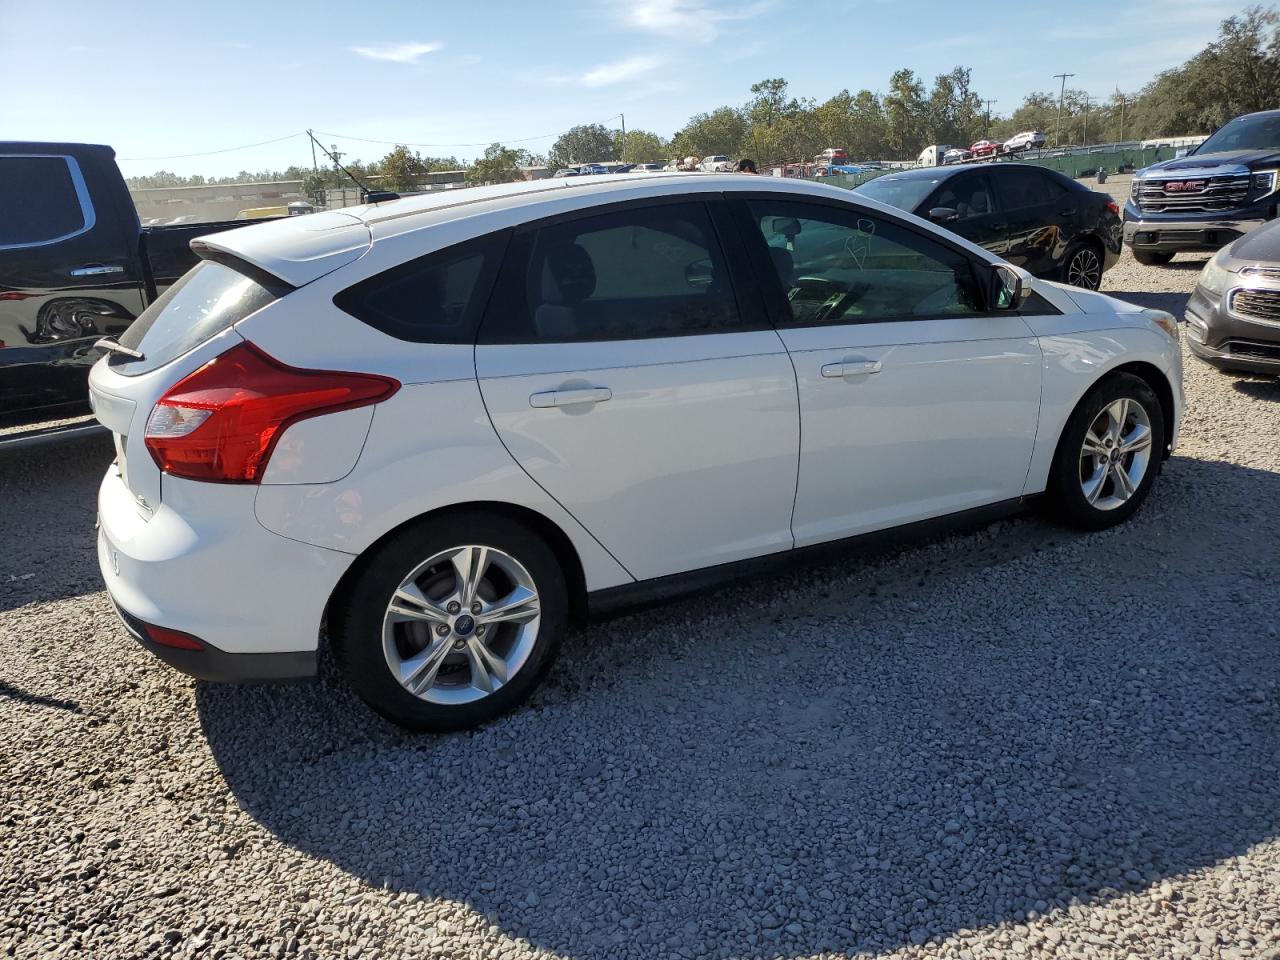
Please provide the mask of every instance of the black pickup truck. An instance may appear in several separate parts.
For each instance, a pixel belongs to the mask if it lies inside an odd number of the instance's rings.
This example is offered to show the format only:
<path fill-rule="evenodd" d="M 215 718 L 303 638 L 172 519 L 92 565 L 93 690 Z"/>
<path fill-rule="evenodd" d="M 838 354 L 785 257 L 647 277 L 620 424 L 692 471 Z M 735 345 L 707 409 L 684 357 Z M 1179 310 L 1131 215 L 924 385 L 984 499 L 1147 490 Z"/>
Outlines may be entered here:
<path fill-rule="evenodd" d="M 95 428 L 74 419 L 88 415 L 87 374 L 100 353 L 93 346 L 100 338 L 117 336 L 165 289 L 197 261 L 188 244 L 195 237 L 251 222 L 239 220 L 143 228 L 111 148 L 103 145 L 38 142 L 0 142 L 0 449 Z"/>

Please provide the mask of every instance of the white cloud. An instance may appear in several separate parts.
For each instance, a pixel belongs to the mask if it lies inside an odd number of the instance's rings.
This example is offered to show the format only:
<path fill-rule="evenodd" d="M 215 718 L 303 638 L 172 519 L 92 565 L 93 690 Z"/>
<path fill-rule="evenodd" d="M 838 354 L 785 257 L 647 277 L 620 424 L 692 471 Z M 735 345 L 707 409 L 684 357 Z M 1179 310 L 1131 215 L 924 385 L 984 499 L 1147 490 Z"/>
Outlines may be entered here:
<path fill-rule="evenodd" d="M 581 84 L 588 87 L 601 87 L 634 80 L 651 72 L 661 66 L 662 62 L 658 57 L 640 55 L 615 62 L 599 65 L 590 70 L 580 78 Z"/>
<path fill-rule="evenodd" d="M 440 50 L 444 44 L 436 42 L 404 42 L 402 43 L 377 43 L 352 48 L 353 52 L 370 59 L 402 63 L 416 63 L 422 56 Z"/>
<path fill-rule="evenodd" d="M 628 27 L 669 37 L 705 44 L 712 42 L 719 35 L 721 23 L 750 19 L 763 13 L 771 4 L 768 0 L 733 9 L 724 10 L 715 8 L 703 0 L 624 0 L 619 9 L 622 22 Z"/>

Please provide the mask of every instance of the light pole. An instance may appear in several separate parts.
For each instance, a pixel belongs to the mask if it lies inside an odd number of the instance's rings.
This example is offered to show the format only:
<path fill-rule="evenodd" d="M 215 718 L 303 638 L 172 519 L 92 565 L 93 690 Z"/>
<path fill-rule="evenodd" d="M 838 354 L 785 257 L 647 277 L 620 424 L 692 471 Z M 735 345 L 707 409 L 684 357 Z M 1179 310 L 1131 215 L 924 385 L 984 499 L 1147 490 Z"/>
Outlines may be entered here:
<path fill-rule="evenodd" d="M 1072 73 L 1065 73 L 1053 76 L 1061 80 L 1060 97 L 1057 124 L 1056 142 L 1059 147 L 1061 144 L 1061 136 L 1062 116 L 1065 93 L 1065 80 L 1076 75 Z"/>
<path fill-rule="evenodd" d="M 1091 97 L 1086 94 L 1085 97 L 1084 122 L 1083 141 L 1083 146 L 1088 147 L 1088 120 L 1090 101 Z"/>
<path fill-rule="evenodd" d="M 1119 142 L 1124 142 L 1125 113 L 1126 99 L 1117 87 L 1116 95 L 1119 99 L 1121 112 L 1120 119 L 1120 123 Z"/>
<path fill-rule="evenodd" d="M 992 104 L 999 101 L 992 99 L 985 100 L 986 112 L 986 125 L 985 134 L 988 138 L 990 135 L 990 129 L 991 121 L 990 108 Z"/>

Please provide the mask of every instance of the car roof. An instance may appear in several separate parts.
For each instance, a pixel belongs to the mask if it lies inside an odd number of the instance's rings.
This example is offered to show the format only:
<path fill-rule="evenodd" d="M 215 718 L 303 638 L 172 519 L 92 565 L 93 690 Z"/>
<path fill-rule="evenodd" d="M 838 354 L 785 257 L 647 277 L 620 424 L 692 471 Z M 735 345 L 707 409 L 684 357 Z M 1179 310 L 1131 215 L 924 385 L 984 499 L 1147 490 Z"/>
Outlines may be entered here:
<path fill-rule="evenodd" d="M 481 233 L 562 213 L 631 199 L 724 191 L 760 191 L 853 199 L 850 191 L 808 181 L 737 174 L 655 171 L 559 178 L 439 191 L 424 195 L 263 222 L 198 238 L 201 247 L 239 258 L 292 285 L 301 286 L 366 255 L 374 244 L 457 221 L 482 220 Z M 861 196 L 855 202 L 882 206 Z"/>

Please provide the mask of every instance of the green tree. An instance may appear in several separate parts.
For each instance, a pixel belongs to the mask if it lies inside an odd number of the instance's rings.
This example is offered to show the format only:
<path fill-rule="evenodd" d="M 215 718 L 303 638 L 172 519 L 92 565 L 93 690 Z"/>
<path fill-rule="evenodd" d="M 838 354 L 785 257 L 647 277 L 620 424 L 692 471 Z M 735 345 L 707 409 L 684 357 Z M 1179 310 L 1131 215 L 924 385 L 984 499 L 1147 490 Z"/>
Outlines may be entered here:
<path fill-rule="evenodd" d="M 887 144 L 891 153 L 901 158 L 914 158 L 925 145 L 927 108 L 923 86 L 912 70 L 904 68 L 894 72 L 890 80 L 890 89 L 883 99 L 887 125 Z"/>
<path fill-rule="evenodd" d="M 672 151 L 678 157 L 693 155 L 700 157 L 721 154 L 733 157 L 742 155 L 742 144 L 748 128 L 748 124 L 741 111 L 727 106 L 722 106 L 709 113 L 695 114 L 672 139 Z"/>
<path fill-rule="evenodd" d="M 549 165 L 558 168 L 589 163 L 611 161 L 619 158 L 613 132 L 601 124 L 591 124 L 573 127 L 557 139 L 550 150 Z"/>
<path fill-rule="evenodd" d="M 625 137 L 619 130 L 615 136 L 615 147 L 618 159 L 630 163 L 650 163 L 669 158 L 671 144 L 656 133 L 640 129 L 626 131 Z"/>
<path fill-rule="evenodd" d="M 485 151 L 482 157 L 478 158 L 467 172 L 467 182 L 474 184 L 499 183 L 513 182 L 524 179 L 520 167 L 527 165 L 532 158 L 526 150 L 505 147 L 499 143 L 492 143 Z"/>

